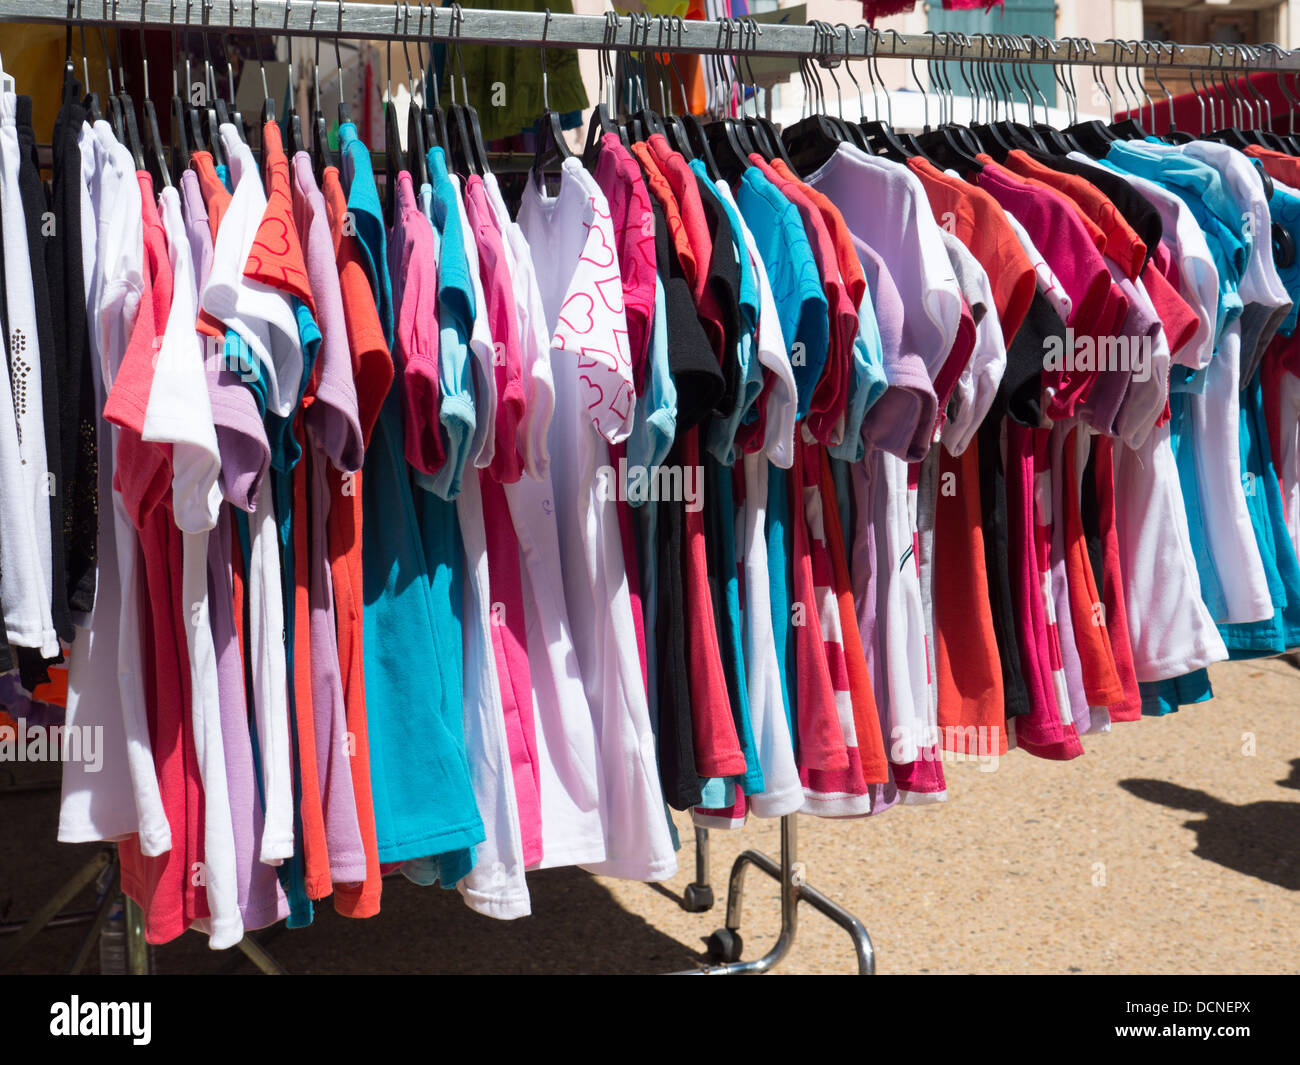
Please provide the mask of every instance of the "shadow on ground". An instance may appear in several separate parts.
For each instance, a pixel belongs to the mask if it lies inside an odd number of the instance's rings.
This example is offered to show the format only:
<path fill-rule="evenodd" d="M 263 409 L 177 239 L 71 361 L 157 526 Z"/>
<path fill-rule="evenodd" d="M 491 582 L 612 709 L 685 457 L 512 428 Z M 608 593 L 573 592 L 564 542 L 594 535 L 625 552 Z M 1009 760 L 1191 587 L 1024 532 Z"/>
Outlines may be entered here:
<path fill-rule="evenodd" d="M 626 911 L 590 874 L 571 868 L 529 873 L 533 915 L 513 921 L 498 921 L 469 911 L 457 892 L 414 885 L 399 875 L 385 879 L 381 914 L 365 921 L 339 917 L 328 899 L 318 906 L 312 927 L 288 931 L 281 924 L 254 936 L 287 971 L 301 973 L 642 973 L 694 968 L 702 958 L 691 947 L 655 929 L 637 914 Z M 0 922 L 23 920 L 96 853 L 101 845 L 69 846 L 55 842 L 59 796 L 57 787 L 0 792 Z M 211 952 L 204 936 L 191 931 L 172 943 L 154 948 L 154 969 L 160 974 L 257 972 L 241 951 Z M 47 930 L 25 948 L 10 972 L 29 974 L 65 972 L 86 932 L 86 925 Z M 93 890 L 87 888 L 68 905 L 68 911 L 86 911 L 95 905 Z M 97 972 L 99 954 L 93 950 L 87 972 Z"/>
<path fill-rule="evenodd" d="M 1197 841 L 1193 852 L 1196 856 L 1233 870 L 1277 885 L 1291 891 L 1300 891 L 1300 802 L 1265 801 L 1236 805 L 1218 799 L 1203 791 L 1155 779 L 1130 779 L 1119 782 L 1121 786 L 1136 797 L 1174 809 L 1203 815 L 1201 819 L 1187 821 L 1183 825 L 1196 833 Z M 1277 783 L 1281 787 L 1300 788 L 1300 759 L 1293 760 L 1291 776 Z"/>

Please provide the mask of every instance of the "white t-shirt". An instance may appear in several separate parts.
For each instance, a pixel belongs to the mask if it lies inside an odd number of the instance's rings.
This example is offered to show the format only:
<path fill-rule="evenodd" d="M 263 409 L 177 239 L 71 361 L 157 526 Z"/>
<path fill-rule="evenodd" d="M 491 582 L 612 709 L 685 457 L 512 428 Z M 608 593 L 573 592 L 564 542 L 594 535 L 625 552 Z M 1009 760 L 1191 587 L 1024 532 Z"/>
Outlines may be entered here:
<path fill-rule="evenodd" d="M 959 457 L 969 445 L 996 397 L 1007 363 L 1006 347 L 987 272 L 955 235 L 940 231 L 959 280 L 972 286 L 974 298 L 967 297 L 966 303 L 973 308 L 978 304 L 984 309 L 976 324 L 976 337 L 971 354 L 958 379 L 948 403 L 948 417 L 941 431 L 941 438 L 948 453 Z"/>
<path fill-rule="evenodd" d="M 1157 681 L 1181 676 L 1227 658 L 1227 649 L 1202 599 L 1196 563 L 1192 554 L 1185 506 L 1167 424 L 1154 430 L 1139 449 L 1114 448 L 1116 528 L 1135 671 L 1138 681 Z"/>
<path fill-rule="evenodd" d="M 927 674 L 926 630 L 918 569 L 912 557 L 914 522 L 910 513 L 906 462 L 878 449 L 869 449 L 863 461 L 852 466 L 853 501 L 856 517 L 851 566 L 855 607 L 881 721 L 883 737 L 891 762 L 905 764 L 917 760 L 933 733 L 930 727 L 931 703 Z"/>
<path fill-rule="evenodd" d="M 514 285 L 515 310 L 518 322 L 525 400 L 525 411 L 518 429 L 527 476 L 540 480 L 550 467 L 547 438 L 555 401 L 555 392 L 550 363 L 550 339 L 537 282 L 532 254 L 522 230 L 510 217 L 495 176 L 489 173 L 483 178 L 490 205 L 504 236 L 503 242 L 508 266 Z"/>
<path fill-rule="evenodd" d="M 546 436 L 555 402 L 550 363 L 550 337 L 530 247 L 519 225 L 510 220 L 494 177 L 484 177 L 490 203 L 504 234 L 507 263 L 511 275 L 524 371 L 527 410 L 519 432 L 524 445 L 527 476 L 515 483 L 503 485 L 520 551 L 526 638 L 535 717 L 544 867 L 601 863 L 606 859 L 596 768 L 600 756 L 595 724 L 579 672 L 577 654 L 564 597 L 561 556 Z"/>
<path fill-rule="evenodd" d="M 556 407 L 549 438 L 565 597 L 583 682 L 594 717 L 601 757 L 596 766 L 607 858 L 587 868 L 594 872 L 643 880 L 663 880 L 676 873 L 676 858 L 669 835 L 633 621 L 630 596 L 613 493 L 600 489 L 614 487 L 608 445 L 626 440 L 633 424 L 635 396 L 614 233 L 605 196 L 575 158 L 564 162 L 559 192 L 553 198 L 527 182 L 518 221 L 531 247 L 546 248 L 552 268 L 537 275 L 551 338 L 551 362 L 556 388 Z"/>
<path fill-rule="evenodd" d="M 906 314 L 903 328 L 904 350 L 919 352 L 933 381 L 951 351 L 961 316 L 961 292 L 940 232 L 919 179 L 904 164 L 867 154 L 851 144 L 841 144 L 827 162 L 804 181 L 824 194 L 838 207 L 850 232 L 877 252 L 889 269 L 906 309 L 925 312 Z"/>
<path fill-rule="evenodd" d="M 4 293 L 9 334 L 5 338 L 9 369 L 0 403 L 5 408 L 0 433 L 0 484 L 6 504 L 0 510 L 0 591 L 9 643 L 38 649 L 45 659 L 55 658 L 60 651 L 51 616 L 52 562 L 50 507 L 51 486 L 46 449 L 41 360 L 25 215 L 19 183 L 20 151 L 15 122 L 16 100 L 12 80 L 0 72 L 0 225 L 3 231 Z"/>
<path fill-rule="evenodd" d="M 286 292 L 246 277 L 243 271 L 268 204 L 261 177 L 250 149 L 229 123 L 219 130 L 230 161 L 234 192 L 215 239 L 210 273 L 201 295 L 201 306 L 244 340 L 263 366 L 268 408 L 283 417 L 292 413 L 302 378 L 303 355 L 296 317 Z M 261 479 L 255 507 L 249 518 L 251 545 L 247 581 L 253 700 L 261 765 L 265 813 L 259 860 L 275 866 L 293 855 L 293 804 L 287 669 L 284 644 L 285 622 L 278 535 L 271 478 Z"/>
<path fill-rule="evenodd" d="M 531 911 L 525 875 L 521 829 L 503 713 L 503 703 L 492 641 L 493 610 L 488 569 L 487 545 L 479 477 L 473 472 L 464 478 L 456 503 L 466 565 L 463 586 L 463 619 L 464 723 L 467 760 L 478 810 L 485 829 L 485 840 L 475 847 L 475 866 L 457 885 L 466 904 L 476 911 L 501 920 L 527 916 Z"/>
<path fill-rule="evenodd" d="M 118 668 L 121 591 L 117 569 L 116 514 L 103 514 L 98 522 L 96 595 L 89 615 L 77 619 L 78 630 L 70 651 L 66 724 L 71 728 L 92 727 L 101 738 L 102 763 L 99 772 L 91 773 L 85 761 L 68 761 L 63 768 L 58 840 L 71 843 L 123 839 L 149 825 L 140 838 L 154 855 L 170 849 L 170 830 L 161 806 L 147 728 L 129 744 Z M 118 193 L 126 174 L 113 167 L 88 122 L 80 133 L 82 262 L 96 407 L 102 411 L 106 398 L 105 361 L 96 314 L 98 293 L 104 286 L 99 270 L 97 202 L 103 200 L 100 191 L 107 182 Z M 100 501 L 114 498 L 112 485 L 114 428 L 99 416 L 96 421 L 99 458 L 98 491 Z M 137 796 L 134 776 L 146 765 L 149 771 Z M 3 430 L 5 398 L 0 395 L 0 434 Z M 138 272 L 143 266 L 143 238 L 140 234 Z M 110 172 L 101 176 L 102 162 L 109 162 Z M 143 818 L 137 808 L 148 811 Z"/>
<path fill-rule="evenodd" d="M 191 710 L 195 751 L 204 794 L 204 858 L 209 918 L 203 921 L 212 949 L 224 949 L 238 943 L 245 933 L 239 907 L 234 828 L 228 792 L 220 710 L 216 653 L 208 616 L 207 558 L 209 531 L 215 527 L 222 499 L 219 484 L 220 456 L 197 331 L 198 284 L 178 191 L 169 185 L 160 192 L 159 203 L 173 275 L 173 297 L 158 356 L 145 417 L 143 439 L 172 445 L 173 513 L 182 535 L 182 600 L 189 612 L 185 628 L 192 691 Z"/>

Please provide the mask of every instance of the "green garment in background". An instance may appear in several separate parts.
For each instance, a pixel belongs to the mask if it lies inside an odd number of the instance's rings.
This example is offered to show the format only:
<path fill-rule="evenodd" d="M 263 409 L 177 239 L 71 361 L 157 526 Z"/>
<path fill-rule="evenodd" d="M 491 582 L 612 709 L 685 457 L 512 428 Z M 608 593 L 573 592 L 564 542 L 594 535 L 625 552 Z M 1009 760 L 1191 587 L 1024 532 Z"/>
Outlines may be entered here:
<path fill-rule="evenodd" d="M 541 48 L 473 45 L 464 45 L 461 52 L 470 103 L 478 111 L 484 142 L 510 137 L 532 128 L 545 110 L 542 93 L 542 52 Z M 562 115 L 583 110 L 588 106 L 588 98 L 582 81 L 577 51 L 548 47 L 545 51 L 550 109 Z M 548 9 L 555 15 L 573 13 L 571 0 L 468 0 L 460 5 L 466 9 L 482 9 L 541 12 Z M 442 102 L 444 107 L 450 103 L 448 77 L 455 75 L 457 100 L 461 98 L 460 67 L 453 48 L 443 65 Z"/>

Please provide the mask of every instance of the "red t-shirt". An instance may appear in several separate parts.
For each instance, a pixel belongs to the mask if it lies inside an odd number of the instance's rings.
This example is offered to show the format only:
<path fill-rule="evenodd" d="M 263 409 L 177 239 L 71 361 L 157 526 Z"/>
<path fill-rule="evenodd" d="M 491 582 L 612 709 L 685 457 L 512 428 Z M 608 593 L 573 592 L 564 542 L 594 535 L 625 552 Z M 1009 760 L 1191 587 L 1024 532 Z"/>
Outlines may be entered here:
<path fill-rule="evenodd" d="M 349 761 L 366 864 L 366 877 L 360 885 L 335 885 L 334 902 L 337 912 L 354 917 L 374 916 L 379 910 L 382 885 L 371 791 L 363 657 L 362 473 L 344 474 L 331 466 L 328 472 L 331 494 L 328 528 L 329 556 L 335 599 L 339 660 L 347 727 L 352 742 Z M 328 167 L 323 174 L 322 189 L 334 243 L 363 436 L 367 443 L 393 378 L 393 365 L 355 236 L 347 227 L 348 206 L 336 168 Z"/>
<path fill-rule="evenodd" d="M 147 443 L 141 438 L 155 367 L 155 358 L 170 312 L 173 280 L 164 229 L 157 211 L 151 177 L 142 171 L 137 175 L 143 213 L 145 289 L 128 345 L 105 405 L 104 417 L 121 428 L 115 461 L 114 488 L 121 494 L 137 530 L 149 608 L 141 619 L 146 675 L 146 695 L 150 737 L 163 807 L 171 829 L 172 849 L 164 855 L 145 857 L 134 837 L 120 845 L 123 888 L 145 911 L 147 941 L 161 944 L 179 936 L 194 919 L 209 916 L 204 891 L 191 874 L 203 857 L 203 797 L 192 733 L 190 679 L 185 627 L 190 617 L 181 599 L 182 563 L 181 537 L 170 515 L 171 447 Z"/>

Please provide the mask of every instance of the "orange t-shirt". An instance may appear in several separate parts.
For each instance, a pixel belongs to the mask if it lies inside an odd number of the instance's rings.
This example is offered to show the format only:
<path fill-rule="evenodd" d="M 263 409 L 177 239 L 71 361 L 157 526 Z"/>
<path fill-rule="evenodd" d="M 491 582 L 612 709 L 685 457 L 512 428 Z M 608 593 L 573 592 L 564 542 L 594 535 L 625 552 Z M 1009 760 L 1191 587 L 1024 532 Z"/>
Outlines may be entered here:
<path fill-rule="evenodd" d="M 935 503 L 933 596 L 938 717 L 944 748 L 969 755 L 1006 751 L 1005 692 L 986 569 L 980 474 L 980 440 L 976 436 L 958 458 L 939 447 L 938 491 Z M 908 163 L 922 183 L 937 221 L 971 251 L 988 275 L 1005 343 L 1010 344 L 1028 311 L 1037 287 L 1034 268 L 1000 205 L 986 191 L 946 175 L 924 159 L 913 158 Z"/>
<path fill-rule="evenodd" d="M 1083 528 L 1080 504 L 1080 478 L 1074 473 L 1080 429 L 1076 427 L 1068 433 L 1063 443 L 1061 468 L 1055 475 L 1065 478 L 1062 487 L 1064 506 L 1064 544 L 1067 587 L 1073 632 L 1080 663 L 1085 695 L 1090 706 L 1108 706 L 1122 702 L 1125 693 L 1118 672 L 1109 634 L 1103 600 L 1097 588 Z"/>
<path fill-rule="evenodd" d="M 230 205 L 232 197 L 216 172 L 211 154 L 204 150 L 192 152 L 191 166 L 197 175 L 208 218 L 210 229 L 215 242 L 222 220 Z M 223 325 L 209 313 L 201 309 L 196 327 L 200 333 L 220 341 L 224 340 L 226 331 Z"/>
<path fill-rule="evenodd" d="M 1008 346 L 1025 318 L 1036 291 L 1036 278 L 1034 268 L 999 204 L 984 190 L 948 176 L 923 158 L 911 158 L 907 163 L 922 182 L 936 220 L 966 246 L 987 272 L 1002 329 L 1004 341 Z"/>
<path fill-rule="evenodd" d="M 379 909 L 382 886 L 371 789 L 363 657 L 362 473 L 344 474 L 331 466 L 328 471 L 331 496 L 328 524 L 329 556 L 335 599 L 338 651 L 346 720 L 351 743 L 350 764 L 360 830 L 365 853 L 366 877 L 360 885 L 335 885 L 334 900 L 336 911 L 351 917 L 373 916 Z M 355 237 L 346 231 L 347 203 L 336 168 L 330 167 L 323 174 L 322 189 L 334 243 L 363 437 L 367 443 L 393 378 L 393 365 Z"/>
<path fill-rule="evenodd" d="M 1114 261 L 1131 281 L 1136 281 L 1146 261 L 1147 247 L 1111 200 L 1083 177 L 1057 171 L 1038 162 L 1022 151 L 1014 150 L 1007 154 L 1004 166 L 1026 179 L 1043 185 L 1063 194 L 1081 209 L 1083 219 L 1101 234 L 1101 243 L 1097 246 L 1105 255 Z"/>

